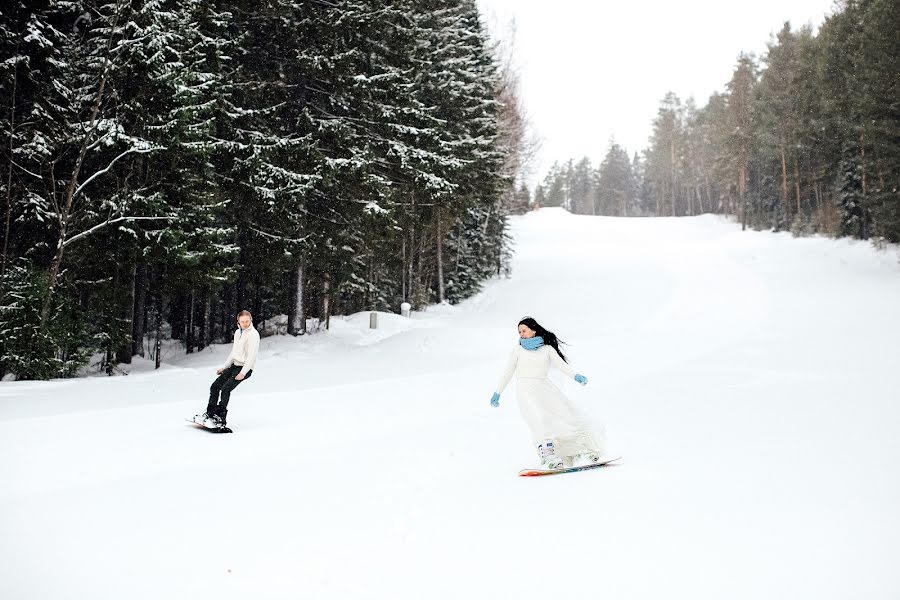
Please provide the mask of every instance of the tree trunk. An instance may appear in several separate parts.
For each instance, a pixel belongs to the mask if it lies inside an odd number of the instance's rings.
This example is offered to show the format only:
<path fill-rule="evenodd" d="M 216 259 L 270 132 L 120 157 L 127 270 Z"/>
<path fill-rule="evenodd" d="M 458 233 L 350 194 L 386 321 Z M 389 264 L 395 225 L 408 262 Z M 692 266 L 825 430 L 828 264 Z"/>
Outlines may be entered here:
<path fill-rule="evenodd" d="M 134 296 L 132 330 L 132 355 L 145 356 L 143 341 L 146 323 L 147 268 L 145 263 L 141 262 L 135 267 L 134 274 Z"/>
<path fill-rule="evenodd" d="M 288 333 L 291 335 L 302 335 L 306 333 L 306 319 L 304 307 L 305 295 L 305 287 L 304 283 L 305 275 L 305 258 L 301 258 L 299 263 L 294 270 L 294 297 L 289 316 Z"/>
<path fill-rule="evenodd" d="M 7 176 L 7 188 L 5 214 L 4 237 L 2 252 L 2 263 L 0 263 L 0 279 L 5 273 L 9 244 L 12 196 L 13 166 L 15 131 L 15 112 L 16 102 L 18 61 L 14 61 L 13 68 L 10 114 L 9 161 Z M 20 43 L 20 41 L 17 41 L 15 54 L 17 55 Z"/>
<path fill-rule="evenodd" d="M 676 216 L 676 201 L 675 180 L 676 182 L 675 173 L 675 148 L 674 137 L 670 142 L 670 146 L 671 188 L 672 216 Z"/>
<path fill-rule="evenodd" d="M 192 354 L 194 350 L 194 315 L 195 295 L 192 288 L 185 301 L 186 306 L 185 331 L 186 354 Z"/>
<path fill-rule="evenodd" d="M 415 193 L 411 194 L 410 211 L 410 216 L 411 222 L 409 236 L 409 243 L 407 249 L 407 263 L 406 267 L 407 271 L 407 292 L 408 296 L 407 301 L 411 303 L 415 308 L 415 295 L 416 293 L 414 279 L 414 261 L 416 242 L 416 220 Z"/>
<path fill-rule="evenodd" d="M 243 232 L 243 226 L 239 225 L 241 231 L 238 235 L 238 242 L 240 245 L 238 271 L 238 276 L 236 282 L 234 304 L 232 312 L 236 313 L 238 311 L 246 309 L 246 300 L 245 295 L 247 287 L 248 272 L 247 274 L 248 266 L 247 237 Z"/>
<path fill-rule="evenodd" d="M 436 235 L 437 265 L 438 291 L 438 299 L 439 303 L 445 303 L 445 295 L 444 278 L 442 254 L 443 238 L 441 218 L 441 207 L 438 205 L 436 216 Z"/>
<path fill-rule="evenodd" d="M 790 226 L 790 207 L 788 197 L 787 177 L 786 166 L 786 157 L 783 143 L 779 148 L 781 161 L 781 172 L 782 176 L 781 195 L 782 208 L 785 215 L 785 225 Z"/>
<path fill-rule="evenodd" d="M 322 313 L 325 319 L 326 330 L 330 330 L 331 300 L 331 278 L 330 274 L 326 274 L 323 286 L 322 307 Z"/>
<path fill-rule="evenodd" d="M 406 235 L 404 234 L 401 241 L 401 265 L 404 265 L 401 269 L 401 297 L 403 301 L 408 301 L 408 286 L 406 276 Z"/>
<path fill-rule="evenodd" d="M 815 201 L 815 209 L 818 214 L 821 207 L 821 201 L 820 197 L 819 184 L 817 180 L 813 186 L 814 197 Z"/>
<path fill-rule="evenodd" d="M 860 132 L 860 148 L 861 158 L 860 162 L 861 174 L 861 180 L 863 200 L 862 207 L 862 217 L 860 227 L 860 239 L 868 239 L 868 221 L 867 190 L 867 179 L 865 155 L 865 144 L 864 127 Z"/>
<path fill-rule="evenodd" d="M 257 318 L 262 318 L 261 289 L 260 275 L 258 270 L 256 271 L 254 279 L 254 290 L 251 313 Z"/>
<path fill-rule="evenodd" d="M 418 261 L 416 267 L 415 287 L 416 289 L 416 304 L 422 306 L 427 303 L 427 299 L 425 297 L 425 292 L 428 290 L 423 290 L 423 268 L 424 264 L 425 232 L 423 232 L 419 235 L 418 248 Z"/>
<path fill-rule="evenodd" d="M 832 226 L 830 206 L 830 198 L 827 197 L 821 186 L 821 183 L 817 176 L 814 188 L 816 193 L 816 199 L 821 211 L 825 230 L 828 235 L 831 235 L 832 230 Z"/>
<path fill-rule="evenodd" d="M 220 317 L 220 331 L 221 337 L 220 339 L 222 343 L 228 343 L 230 332 L 228 326 L 230 322 L 233 305 L 233 298 L 234 290 L 232 285 L 226 285 L 223 292 L 224 296 L 221 308 Z"/>
<path fill-rule="evenodd" d="M 707 198 L 709 205 L 709 210 L 713 211 L 711 192 L 709 180 L 709 176 L 704 167 L 703 171 L 704 181 Z M 702 213 L 702 207 L 701 210 Z"/>
<path fill-rule="evenodd" d="M 795 156 L 794 163 L 794 175 L 795 185 L 796 205 L 797 213 L 800 214 L 802 210 L 801 203 L 801 197 L 800 176 L 799 171 L 798 160 Z"/>
<path fill-rule="evenodd" d="M 156 314 L 155 331 L 155 369 L 160 368 L 161 358 L 161 340 L 162 318 L 163 305 L 162 298 L 162 274 L 160 273 L 157 279 L 157 283 L 155 293 L 155 309 Z"/>
<path fill-rule="evenodd" d="M 116 351 L 116 359 L 118 363 L 131 364 L 133 353 L 133 341 L 134 323 L 138 318 L 135 308 L 136 280 L 136 266 L 132 265 L 129 276 L 127 278 L 128 293 L 126 298 L 119 302 L 119 309 L 122 315 L 122 321 L 126 326 Z"/>
<path fill-rule="evenodd" d="M 747 213 L 745 199 L 745 186 L 746 168 L 744 164 L 742 164 L 739 170 L 739 202 L 741 217 L 742 231 L 746 230 L 747 220 Z"/>
<path fill-rule="evenodd" d="M 366 291 L 365 306 L 368 310 L 376 310 L 375 302 L 376 303 L 377 296 L 374 290 L 379 288 L 380 281 L 376 280 L 375 263 L 375 258 L 374 254 L 370 254 L 368 261 L 368 280 L 370 283 Z"/>
<path fill-rule="evenodd" d="M 860 160 L 861 176 L 862 192 L 863 196 L 867 196 L 867 183 L 865 159 L 865 144 L 864 129 L 861 129 L 860 134 L 860 144 L 861 162 Z"/>
<path fill-rule="evenodd" d="M 821 207 L 819 187 L 819 184 L 814 173 L 808 173 L 813 184 L 813 195 L 815 203 L 814 212 L 817 218 L 817 226 L 816 228 L 817 232 L 821 232 L 824 222 L 824 216 Z"/>
<path fill-rule="evenodd" d="M 414 278 L 414 260 L 415 254 L 414 250 L 415 246 L 415 231 L 413 227 L 410 232 L 410 241 L 407 252 L 407 264 L 406 266 L 408 287 L 407 292 L 408 296 L 407 301 L 417 308 L 415 305 L 416 285 Z"/>
<path fill-rule="evenodd" d="M 297 307 L 299 322 L 299 330 L 300 334 L 306 334 L 307 330 L 305 306 L 306 302 L 306 288 L 305 284 L 306 278 L 305 257 L 303 257 L 300 264 L 297 275 Z"/>
<path fill-rule="evenodd" d="M 217 296 L 216 291 L 211 289 L 207 294 L 207 316 L 208 322 L 206 330 L 206 334 L 205 345 L 208 346 L 214 343 L 216 339 Z"/>
<path fill-rule="evenodd" d="M 203 291 L 202 294 L 198 320 L 199 318 L 199 335 L 196 343 L 198 351 L 202 351 L 209 343 L 209 336 L 208 329 L 210 309 L 210 300 L 208 291 Z"/>

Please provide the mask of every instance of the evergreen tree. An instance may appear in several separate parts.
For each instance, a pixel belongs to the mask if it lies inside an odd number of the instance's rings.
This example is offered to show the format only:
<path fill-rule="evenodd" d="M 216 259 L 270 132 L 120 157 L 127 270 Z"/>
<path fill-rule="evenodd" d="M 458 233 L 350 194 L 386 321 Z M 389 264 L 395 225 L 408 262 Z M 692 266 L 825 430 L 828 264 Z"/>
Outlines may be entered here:
<path fill-rule="evenodd" d="M 588 158 L 584 157 L 572 167 L 567 183 L 570 211 L 576 214 L 597 214 L 594 200 L 596 183 L 594 170 Z"/>
<path fill-rule="evenodd" d="M 683 107 L 681 101 L 676 94 L 669 92 L 662 101 L 653 125 L 651 137 L 651 145 L 646 154 L 645 177 L 655 202 L 655 215 L 668 214 L 672 216 L 679 214 L 679 187 L 682 183 L 679 174 L 682 154 L 683 122 Z"/>
<path fill-rule="evenodd" d="M 326 323 L 333 312 L 395 307 L 405 298 L 420 306 L 437 300 L 459 301 L 475 292 L 486 278 L 509 270 L 509 250 L 505 219 L 510 204 L 528 205 L 527 188 L 513 188 L 524 162 L 522 141 L 509 136 L 508 124 L 519 118 L 472 1 L 399 2 L 388 6 L 368 0 L 334 3 L 250 2 L 191 0 L 174 4 L 159 0 L 108 3 L 34 5 L 20 2 L 0 15 L 0 76 L 5 105 L 2 119 L 4 220 L 0 325 L 7 332 L 0 372 L 31 378 L 73 374 L 89 354 L 102 350 L 101 368 L 111 373 L 152 341 L 151 353 L 159 363 L 159 340 L 170 332 L 189 352 L 229 336 L 236 310 L 250 308 L 261 326 L 269 316 L 288 314 L 288 332 L 303 333 L 309 318 Z"/>
<path fill-rule="evenodd" d="M 640 210 L 638 203 L 638 189 L 631 161 L 626 150 L 612 140 L 606 155 L 600 166 L 598 176 L 598 214 L 609 216 L 636 216 Z"/>
<path fill-rule="evenodd" d="M 534 205 L 538 207 L 545 206 L 547 201 L 546 198 L 543 185 L 539 183 L 535 186 L 534 197 Z"/>

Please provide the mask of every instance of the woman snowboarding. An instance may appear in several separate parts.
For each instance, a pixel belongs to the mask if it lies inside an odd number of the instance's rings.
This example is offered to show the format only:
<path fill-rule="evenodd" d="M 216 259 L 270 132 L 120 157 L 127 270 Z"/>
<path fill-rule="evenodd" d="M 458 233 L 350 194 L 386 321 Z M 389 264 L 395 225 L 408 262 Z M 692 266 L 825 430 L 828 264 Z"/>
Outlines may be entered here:
<path fill-rule="evenodd" d="M 237 316 L 238 329 L 234 332 L 232 349 L 223 366 L 216 370 L 217 378 L 210 387 L 210 393 L 206 412 L 193 418 L 193 422 L 209 429 L 231 432 L 226 423 L 227 410 L 231 392 L 243 381 L 251 377 L 256 362 L 260 340 L 259 332 L 253 327 L 251 312 L 243 309 Z"/>
<path fill-rule="evenodd" d="M 499 399 L 514 373 L 517 374 L 517 394 L 520 411 L 531 431 L 533 444 L 537 447 L 542 470 L 554 470 L 569 467 L 587 466 L 601 461 L 603 453 L 601 441 L 594 435 L 578 410 L 551 381 L 548 376 L 551 367 L 558 369 L 582 385 L 586 385 L 587 379 L 584 375 L 576 374 L 565 358 L 559 347 L 560 342 L 555 334 L 541 326 L 534 318 L 527 317 L 518 322 L 519 344 L 512 353 L 491 401 L 492 406 L 499 407 Z"/>

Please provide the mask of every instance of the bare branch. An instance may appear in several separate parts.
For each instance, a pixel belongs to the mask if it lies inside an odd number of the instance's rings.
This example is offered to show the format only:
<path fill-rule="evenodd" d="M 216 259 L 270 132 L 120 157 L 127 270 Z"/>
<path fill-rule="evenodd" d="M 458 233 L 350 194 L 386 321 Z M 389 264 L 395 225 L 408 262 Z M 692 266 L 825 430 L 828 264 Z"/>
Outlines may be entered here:
<path fill-rule="evenodd" d="M 132 152 L 141 154 L 148 153 L 162 148 L 154 147 L 144 149 L 139 149 L 131 148 L 123 152 L 112 160 L 104 169 L 96 172 L 75 190 L 72 196 L 73 198 L 79 195 L 80 192 L 92 181 L 98 177 L 108 172 L 119 159 Z"/>
<path fill-rule="evenodd" d="M 109 220 L 108 220 L 65 240 L 63 243 L 63 247 L 64 247 L 97 231 L 109 225 L 119 222 L 127 221 L 150 220 L 166 220 L 170 221 L 179 219 L 173 216 L 167 217 L 155 217 L 141 216 L 129 217 L 124 216 Z"/>
<path fill-rule="evenodd" d="M 301 238 L 290 238 L 283 236 L 276 235 L 265 232 L 254 227 L 251 227 L 250 229 L 260 235 L 264 237 L 278 241 L 282 241 L 292 243 L 301 243 L 307 240 L 311 235 L 307 235 Z"/>
<path fill-rule="evenodd" d="M 16 167 L 17 169 L 34 177 L 40 180 L 43 180 L 43 176 L 39 174 L 33 172 L 29 170 L 15 161 L 10 161 L 11 165 Z M 20 180 L 22 178 L 16 178 Z"/>

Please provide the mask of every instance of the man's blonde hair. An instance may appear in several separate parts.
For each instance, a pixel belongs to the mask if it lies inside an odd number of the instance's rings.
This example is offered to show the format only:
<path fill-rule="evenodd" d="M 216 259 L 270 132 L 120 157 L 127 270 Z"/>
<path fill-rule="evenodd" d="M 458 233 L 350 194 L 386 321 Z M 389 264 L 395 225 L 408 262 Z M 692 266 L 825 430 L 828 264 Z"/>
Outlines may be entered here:
<path fill-rule="evenodd" d="M 250 317 L 252 322 L 252 315 L 249 311 L 245 310 L 241 310 L 237 315 L 237 319 L 241 319 L 239 317 L 246 316 Z"/>

